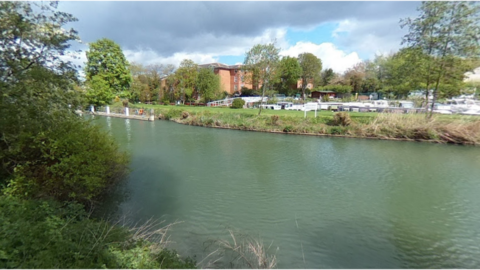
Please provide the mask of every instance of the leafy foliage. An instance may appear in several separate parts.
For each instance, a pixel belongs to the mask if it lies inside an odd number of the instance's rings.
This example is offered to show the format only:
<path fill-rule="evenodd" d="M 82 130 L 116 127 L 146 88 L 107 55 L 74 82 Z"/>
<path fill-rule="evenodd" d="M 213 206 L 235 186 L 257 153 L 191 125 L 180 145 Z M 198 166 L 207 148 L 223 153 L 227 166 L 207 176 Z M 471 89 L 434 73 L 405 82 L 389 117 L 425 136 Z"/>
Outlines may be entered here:
<path fill-rule="evenodd" d="M 297 58 L 286 56 L 288 57 L 283 57 L 280 61 L 278 65 L 277 76 L 279 76 L 277 89 L 278 89 L 280 93 L 287 95 L 291 95 L 297 91 L 297 82 L 300 77 L 302 73 L 302 70 L 298 62 Z"/>
<path fill-rule="evenodd" d="M 244 61 L 244 65 L 243 69 L 248 72 L 247 78 L 254 85 L 257 80 L 262 82 L 263 86 L 262 95 L 262 101 L 265 94 L 266 89 L 269 83 L 274 84 L 276 79 L 275 74 L 277 71 L 279 59 L 279 53 L 280 49 L 275 47 L 276 46 L 272 43 L 264 45 L 265 44 L 258 44 L 252 47 L 247 53 Z M 259 115 L 261 114 L 261 108 L 260 106 Z"/>
<path fill-rule="evenodd" d="M 453 1 L 436 2 L 424 1 L 418 9 L 420 13 L 418 17 L 414 19 L 408 18 L 402 20 L 402 27 L 407 27 L 409 31 L 405 36 L 402 43 L 407 44 L 409 48 L 415 49 L 420 54 L 425 55 L 422 62 L 417 62 L 422 68 L 420 73 L 425 84 L 426 94 L 428 99 L 428 92 L 431 88 L 433 91 L 432 112 L 439 91 L 444 83 L 450 84 L 463 80 L 463 75 L 461 62 L 458 58 L 478 57 L 480 50 L 480 46 L 479 42 L 480 38 L 480 19 L 479 15 L 480 7 L 477 2 Z M 461 76 L 448 76 L 451 72 L 460 69 Z"/>
<path fill-rule="evenodd" d="M 73 117 L 69 119 L 57 119 L 57 128 L 44 130 L 36 134 L 24 134 L 16 147 L 6 152 L 4 159 L 4 165 L 12 176 L 5 191 L 9 194 L 25 197 L 44 198 L 52 198 L 62 201 L 76 201 L 84 203 L 96 199 L 116 183 L 126 171 L 128 160 L 126 154 L 119 152 L 117 144 L 107 133 L 102 131 L 96 126 L 84 122 L 84 120 Z"/>
<path fill-rule="evenodd" d="M 86 97 L 89 103 L 96 106 L 103 106 L 107 105 L 111 103 L 115 96 L 112 90 L 107 83 L 101 76 L 97 75 L 91 78 L 91 80 L 87 81 L 87 86 Z"/>
<path fill-rule="evenodd" d="M 123 174 L 127 161 L 126 156 L 118 151 L 113 139 L 74 114 L 74 110 L 83 102 L 82 92 L 75 89 L 76 74 L 68 62 L 64 62 L 53 56 L 62 54 L 74 32 L 65 32 L 59 27 L 64 23 L 75 21 L 71 15 L 54 11 L 55 5 L 39 5 L 36 10 L 41 10 L 40 14 L 34 12 L 29 3 L 0 3 L 2 12 L 9 15 L 1 20 L 2 27 L 7 27 L 2 34 L 9 33 L 28 24 L 24 31 L 24 41 L 29 45 L 21 48 L 15 59 L 9 56 L 8 50 L 0 51 L 1 59 L 6 59 L 11 70 L 2 82 L 2 94 L 0 98 L 0 185 L 8 188 L 8 193 L 28 197 L 51 197 L 63 200 L 92 201 L 114 182 L 115 176 Z M 34 62 L 29 61 L 33 54 L 37 57 Z M 24 62 L 33 63 L 22 67 Z M 20 37 L 12 41 L 20 42 Z M 43 14 L 52 13 L 50 17 Z"/>
<path fill-rule="evenodd" d="M 129 64 L 124 55 L 119 45 L 113 41 L 105 38 L 89 44 L 89 51 L 86 52 L 87 60 L 85 71 L 87 82 L 91 81 L 96 75 L 103 79 L 107 84 L 111 91 L 117 95 L 129 98 L 125 94 L 129 88 L 132 80 L 131 75 L 128 68 Z"/>
<path fill-rule="evenodd" d="M 89 219 L 82 206 L 77 204 L 62 204 L 52 201 L 21 200 L 0 195 L 0 268 L 41 268 L 45 269 L 58 268 L 92 268 L 96 269 L 101 268 L 195 268 L 195 262 L 188 258 L 182 261 L 174 251 L 158 248 L 155 244 L 142 240 L 135 240 L 127 228 L 116 226 L 104 221 Z"/>
<path fill-rule="evenodd" d="M 2 91 L 7 86 L 21 81 L 29 77 L 28 71 L 36 68 L 49 66 L 51 71 L 55 70 L 55 75 L 72 74 L 75 66 L 69 62 L 61 60 L 60 56 L 66 54 L 65 50 L 70 46 L 69 41 L 78 39 L 77 32 L 72 29 L 66 30 L 62 28 L 66 24 L 77 21 L 72 15 L 64 12 L 56 11 L 57 6 L 57 2 L 52 2 L 48 5 L 42 3 L 20 2 L 15 2 L 1 1 L 0 6 L 0 85 Z M 34 10 L 41 10 L 42 12 L 34 12 Z"/>
<path fill-rule="evenodd" d="M 233 100 L 231 107 L 233 109 L 239 109 L 243 108 L 244 104 L 245 106 L 245 102 L 244 100 L 240 98 L 237 98 Z"/>
<path fill-rule="evenodd" d="M 199 93 L 202 97 L 205 102 L 210 102 L 216 95 L 216 94 L 220 92 L 220 78 L 219 76 L 214 74 L 214 73 L 211 69 L 203 68 L 199 71 L 197 78 L 196 87 L 197 88 Z"/>
<path fill-rule="evenodd" d="M 305 99 L 305 89 L 306 89 L 309 82 L 313 82 L 314 79 L 318 76 L 319 76 L 322 68 L 322 64 L 321 60 L 317 58 L 314 54 L 310 53 L 303 53 L 298 56 L 298 61 L 302 70 L 301 74 L 302 84 L 302 99 Z"/>
<path fill-rule="evenodd" d="M 181 62 L 179 67 L 175 73 L 176 80 L 178 81 L 178 88 L 181 92 L 183 102 L 192 98 L 193 93 L 195 89 L 195 85 L 197 81 L 197 76 L 198 72 L 197 69 L 197 65 L 192 60 L 186 59 Z"/>

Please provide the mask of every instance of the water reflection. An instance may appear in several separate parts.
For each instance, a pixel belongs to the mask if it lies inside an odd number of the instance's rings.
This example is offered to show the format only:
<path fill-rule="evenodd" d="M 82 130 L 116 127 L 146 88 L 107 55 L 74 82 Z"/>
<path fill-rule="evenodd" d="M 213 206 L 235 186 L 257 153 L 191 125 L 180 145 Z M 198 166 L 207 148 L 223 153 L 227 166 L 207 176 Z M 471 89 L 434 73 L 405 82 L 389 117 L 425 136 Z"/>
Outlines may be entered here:
<path fill-rule="evenodd" d="M 130 145 L 132 134 L 130 119 L 125 119 L 125 128 L 127 137 L 127 141 L 129 147 Z"/>
<path fill-rule="evenodd" d="M 277 135 L 185 126 L 165 121 L 149 122 L 111 118 L 111 132 L 123 147 L 132 153 L 132 172 L 128 178 L 129 199 L 121 204 L 119 212 L 139 221 L 151 218 L 164 219 L 168 222 L 184 221 L 172 231 L 173 247 L 183 254 L 203 258 L 205 241 L 225 236 L 225 227 L 231 227 L 254 234 L 259 234 L 265 242 L 278 246 L 279 268 L 442 268 L 453 267 L 480 268 L 480 214 L 477 210 L 480 200 L 479 166 L 472 166 L 479 156 L 479 149 L 414 143 Z M 107 120 L 97 119 L 107 128 Z"/>

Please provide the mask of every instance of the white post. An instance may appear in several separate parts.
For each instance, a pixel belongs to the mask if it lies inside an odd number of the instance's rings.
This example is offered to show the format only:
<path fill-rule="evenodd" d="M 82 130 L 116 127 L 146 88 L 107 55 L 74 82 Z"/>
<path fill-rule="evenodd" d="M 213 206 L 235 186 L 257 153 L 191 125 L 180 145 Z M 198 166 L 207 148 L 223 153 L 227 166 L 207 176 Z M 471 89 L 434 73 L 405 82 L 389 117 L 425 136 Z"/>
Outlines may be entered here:
<path fill-rule="evenodd" d="M 304 118 L 306 118 L 307 110 L 305 104 L 304 105 Z"/>
<path fill-rule="evenodd" d="M 127 107 L 125 107 L 125 115 L 128 116 L 129 116 L 129 108 Z"/>
<path fill-rule="evenodd" d="M 106 113 L 109 114 L 110 114 L 110 110 L 109 106 L 106 106 Z"/>
<path fill-rule="evenodd" d="M 154 121 L 154 109 L 151 109 L 150 112 L 149 121 Z"/>
<path fill-rule="evenodd" d="M 95 106 L 91 105 L 91 112 L 94 113 L 95 111 L 94 107 Z"/>
<path fill-rule="evenodd" d="M 317 112 L 318 104 L 317 107 L 315 109 L 315 119 L 317 116 Z"/>

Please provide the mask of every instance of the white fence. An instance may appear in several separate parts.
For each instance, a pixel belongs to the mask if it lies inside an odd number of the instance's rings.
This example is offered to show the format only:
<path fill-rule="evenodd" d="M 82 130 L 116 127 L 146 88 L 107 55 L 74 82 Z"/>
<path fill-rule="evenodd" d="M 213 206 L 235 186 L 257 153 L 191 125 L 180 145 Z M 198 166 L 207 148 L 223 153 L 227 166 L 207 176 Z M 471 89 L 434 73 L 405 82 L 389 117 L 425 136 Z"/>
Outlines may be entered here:
<path fill-rule="evenodd" d="M 206 104 L 206 105 L 210 107 L 227 106 L 231 106 L 232 103 L 235 98 L 230 98 L 226 99 L 220 100 L 210 102 Z M 263 98 L 259 97 L 238 97 L 245 101 L 245 103 L 252 103 L 261 102 Z M 268 101 L 268 97 L 264 97 L 263 102 L 264 102 Z"/>

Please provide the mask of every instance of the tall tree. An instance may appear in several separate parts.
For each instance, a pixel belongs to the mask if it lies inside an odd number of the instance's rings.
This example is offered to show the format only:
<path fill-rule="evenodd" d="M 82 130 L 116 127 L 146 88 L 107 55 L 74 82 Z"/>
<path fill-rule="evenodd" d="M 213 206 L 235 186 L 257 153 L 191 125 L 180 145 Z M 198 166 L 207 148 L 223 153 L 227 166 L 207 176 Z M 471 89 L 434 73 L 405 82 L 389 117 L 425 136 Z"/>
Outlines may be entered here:
<path fill-rule="evenodd" d="M 91 80 L 94 76 L 98 76 L 103 79 L 116 95 L 123 97 L 129 97 L 128 91 L 132 80 L 129 68 L 129 64 L 124 55 L 119 45 L 109 39 L 104 38 L 89 44 L 89 49 L 86 53 L 87 61 L 85 68 L 85 73 L 87 82 Z"/>
<path fill-rule="evenodd" d="M 296 91 L 298 79 L 300 78 L 302 71 L 297 59 L 298 58 L 286 56 L 288 57 L 283 57 L 280 61 L 278 65 L 278 69 L 276 75 L 280 78 L 276 81 L 278 81 L 278 89 L 280 93 L 288 95 L 292 94 L 292 90 Z"/>
<path fill-rule="evenodd" d="M 196 85 L 197 88 L 199 93 L 202 97 L 205 102 L 209 102 L 210 101 L 215 97 L 216 93 L 220 92 L 220 77 L 214 73 L 212 69 L 206 68 L 201 68 L 198 74 Z"/>
<path fill-rule="evenodd" d="M 175 75 L 178 81 L 178 88 L 181 90 L 182 98 L 183 104 L 186 100 L 191 98 L 194 92 L 197 78 L 198 71 L 198 67 L 196 63 L 189 59 L 184 59 L 181 63 L 179 67 L 175 73 Z"/>
<path fill-rule="evenodd" d="M 334 71 L 330 68 L 327 69 L 321 72 L 321 86 L 325 86 L 329 84 L 331 80 L 335 77 L 335 75 Z"/>
<path fill-rule="evenodd" d="M 61 57 L 66 54 L 71 42 L 78 40 L 77 32 L 72 29 L 64 29 L 65 25 L 78 20 L 70 14 L 58 11 L 56 2 L 47 3 L 37 2 L 0 2 L 0 159 L 4 158 L 2 151 L 16 140 L 22 131 L 27 130 L 33 134 L 37 133 L 42 128 L 49 125 L 53 115 L 64 115 L 78 106 L 82 100 L 73 87 L 77 82 L 76 66 Z"/>
<path fill-rule="evenodd" d="M 269 84 L 275 83 L 275 74 L 277 70 L 279 59 L 279 53 L 280 49 L 275 47 L 273 43 L 267 44 L 258 44 L 252 47 L 246 54 L 244 62 L 244 69 L 250 72 L 254 71 L 257 72 L 259 81 L 261 81 L 262 85 L 262 103 L 265 96 L 265 92 Z M 260 115 L 262 110 L 262 106 L 260 106 L 259 115 Z"/>
<path fill-rule="evenodd" d="M 359 62 L 352 67 L 345 71 L 344 76 L 347 81 L 352 88 L 352 91 L 357 93 L 361 92 L 363 84 L 364 84 L 365 76 L 365 65 L 363 62 Z"/>
<path fill-rule="evenodd" d="M 458 65 L 457 57 L 466 58 L 478 56 L 480 52 L 479 37 L 480 39 L 479 12 L 479 7 L 477 2 L 456 2 L 450 1 L 440 2 L 434 1 L 430 2 L 423 2 L 418 9 L 421 15 L 414 19 L 408 18 L 401 21 L 401 27 L 407 27 L 409 31 L 404 37 L 402 44 L 406 44 L 411 48 L 416 48 L 429 57 L 423 64 L 425 67 L 425 72 L 424 76 L 426 91 L 426 99 L 428 100 L 429 89 L 433 89 L 433 98 L 429 117 L 431 117 L 434 106 L 441 84 L 447 73 L 447 70 L 455 69 Z"/>
<path fill-rule="evenodd" d="M 306 89 L 309 82 L 314 80 L 316 76 L 319 76 L 322 68 L 322 64 L 321 60 L 311 53 L 303 53 L 298 56 L 298 61 L 302 69 L 301 80 L 302 78 L 302 99 L 305 99 L 305 89 Z"/>
<path fill-rule="evenodd" d="M 69 45 L 78 39 L 75 31 L 64 27 L 77 20 L 71 15 L 57 10 L 57 2 L 0 2 L 0 184 L 3 193 L 21 197 L 53 198 L 63 200 L 81 200 L 93 197 L 103 191 L 110 182 L 109 176 L 119 173 L 120 164 L 118 162 L 115 143 L 96 127 L 90 125 L 82 118 L 77 116 L 74 111 L 81 100 L 80 91 L 75 91 L 75 86 L 78 82 L 75 66 L 63 57 L 68 51 Z"/>

